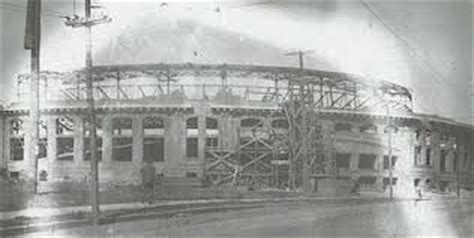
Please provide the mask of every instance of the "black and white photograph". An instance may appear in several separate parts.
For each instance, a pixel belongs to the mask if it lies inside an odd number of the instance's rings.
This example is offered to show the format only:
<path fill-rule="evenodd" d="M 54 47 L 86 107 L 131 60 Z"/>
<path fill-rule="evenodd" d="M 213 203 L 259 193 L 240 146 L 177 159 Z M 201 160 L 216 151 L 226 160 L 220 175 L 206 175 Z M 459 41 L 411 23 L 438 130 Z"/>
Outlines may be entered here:
<path fill-rule="evenodd" d="M 474 237 L 474 113 L 473 20 L 474 2 L 470 0 L 207 0 L 169 1 L 147 0 L 0 0 L 1 43 L 0 78 L 0 237 L 7 237 L 331 237 Z"/>

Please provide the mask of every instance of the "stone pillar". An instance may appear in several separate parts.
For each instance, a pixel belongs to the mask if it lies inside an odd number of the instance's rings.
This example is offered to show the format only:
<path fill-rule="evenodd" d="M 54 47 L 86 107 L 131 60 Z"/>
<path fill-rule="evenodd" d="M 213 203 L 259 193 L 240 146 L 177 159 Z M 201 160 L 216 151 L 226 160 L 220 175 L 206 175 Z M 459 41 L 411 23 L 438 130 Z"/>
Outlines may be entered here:
<path fill-rule="evenodd" d="M 144 141 L 143 134 L 143 120 L 141 116 L 135 116 L 137 117 L 133 117 L 132 128 L 132 135 L 133 139 L 132 154 L 133 152 L 132 160 L 134 164 L 135 165 L 142 166 L 140 165 L 143 160 L 143 139 Z"/>
<path fill-rule="evenodd" d="M 102 163 L 104 166 L 111 163 L 112 161 L 112 145 L 113 147 L 112 140 L 112 115 L 108 115 L 103 117 L 103 126 L 102 145 L 103 149 L 102 156 Z"/>
<path fill-rule="evenodd" d="M 198 161 L 200 164 L 204 163 L 205 151 L 206 137 L 207 139 L 206 130 L 206 117 L 205 115 L 201 115 L 199 116 L 198 117 Z"/>
<path fill-rule="evenodd" d="M 48 167 L 47 165 L 48 171 L 48 180 L 55 177 L 54 176 L 55 172 L 54 170 L 54 166 L 56 162 L 56 151 L 57 147 L 56 136 L 56 118 L 53 116 L 47 119 L 48 132 L 47 139 L 48 137 L 47 153 Z"/>
<path fill-rule="evenodd" d="M 219 138 L 220 146 L 223 148 L 235 148 L 238 146 L 239 138 L 238 129 L 240 121 L 238 118 L 233 118 L 229 115 L 226 114 L 221 117 L 219 121 Z"/>
<path fill-rule="evenodd" d="M 352 170 L 358 170 L 358 168 L 359 154 L 357 153 L 351 153 L 350 168 Z"/>
<path fill-rule="evenodd" d="M 0 167 L 2 168 L 7 167 L 7 161 L 5 155 L 5 141 L 7 134 L 5 131 L 5 119 L 2 115 L 2 117 L 0 117 Z"/>
<path fill-rule="evenodd" d="M 30 116 L 26 118 L 24 118 L 24 120 L 23 125 L 25 130 L 24 143 L 24 160 L 20 162 L 21 164 L 21 170 L 23 170 L 24 177 L 23 175 L 22 177 L 27 179 L 31 181 L 31 183 L 34 179 L 34 159 L 36 154 L 36 150 L 35 145 L 31 145 L 34 139 L 34 134 L 33 132 L 35 127 Z"/>
<path fill-rule="evenodd" d="M 82 119 L 78 116 L 73 117 L 74 125 L 74 166 L 77 168 L 81 166 L 84 162 L 84 154 L 83 156 L 84 148 L 84 140 L 83 123 Z"/>
<path fill-rule="evenodd" d="M 165 119 L 165 152 L 164 171 L 164 175 L 168 177 L 184 176 L 184 172 L 179 170 L 181 170 L 181 163 L 185 156 L 186 146 L 186 134 L 185 119 L 184 115 L 180 114 L 176 114 L 169 117 Z"/>

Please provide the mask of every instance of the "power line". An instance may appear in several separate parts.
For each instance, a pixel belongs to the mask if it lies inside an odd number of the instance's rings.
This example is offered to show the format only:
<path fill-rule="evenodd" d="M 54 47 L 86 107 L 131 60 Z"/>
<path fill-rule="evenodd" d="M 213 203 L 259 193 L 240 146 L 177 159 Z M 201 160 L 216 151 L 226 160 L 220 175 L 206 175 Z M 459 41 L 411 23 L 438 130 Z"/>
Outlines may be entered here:
<path fill-rule="evenodd" d="M 25 14 L 28 10 L 29 9 L 25 6 L 23 7 L 15 5 L 6 5 L 5 3 L 1 3 L 0 8 L 2 10 L 20 12 L 25 12 Z M 59 14 L 49 11 L 45 11 L 43 10 L 41 14 L 44 16 L 51 17 L 61 18 L 65 17 L 61 14 Z"/>
<path fill-rule="evenodd" d="M 10 6 L 16 8 L 25 9 L 25 10 L 29 8 L 28 6 L 20 4 L 8 3 L 1 3 L 4 4 L 6 6 Z M 42 9 L 42 12 L 47 12 L 51 14 L 62 15 L 63 15 L 63 13 L 58 11 L 48 10 Z"/>
<path fill-rule="evenodd" d="M 373 8 L 369 6 L 369 4 L 362 0 L 360 0 L 360 2 L 364 7 L 366 9 L 378 20 L 384 27 L 390 33 L 405 47 L 412 53 L 415 59 L 421 61 L 425 66 L 435 77 L 439 84 L 443 83 L 448 84 L 448 81 L 444 78 L 442 74 L 435 70 L 427 60 L 419 56 L 418 51 L 418 50 L 410 45 L 410 43 L 403 38 L 390 26 L 381 18 L 379 14 L 377 14 Z"/>

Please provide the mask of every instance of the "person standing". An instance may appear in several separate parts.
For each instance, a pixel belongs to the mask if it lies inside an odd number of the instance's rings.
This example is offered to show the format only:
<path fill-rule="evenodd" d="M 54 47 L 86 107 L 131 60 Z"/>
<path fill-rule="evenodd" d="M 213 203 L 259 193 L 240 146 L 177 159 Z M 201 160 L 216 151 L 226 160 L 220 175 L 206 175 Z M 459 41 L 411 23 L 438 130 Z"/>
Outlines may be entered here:
<path fill-rule="evenodd" d="M 144 165 L 141 170 L 142 179 L 143 193 L 143 203 L 147 202 L 152 205 L 153 200 L 155 187 L 156 179 L 156 169 L 153 165 L 151 161 L 147 161 Z"/>

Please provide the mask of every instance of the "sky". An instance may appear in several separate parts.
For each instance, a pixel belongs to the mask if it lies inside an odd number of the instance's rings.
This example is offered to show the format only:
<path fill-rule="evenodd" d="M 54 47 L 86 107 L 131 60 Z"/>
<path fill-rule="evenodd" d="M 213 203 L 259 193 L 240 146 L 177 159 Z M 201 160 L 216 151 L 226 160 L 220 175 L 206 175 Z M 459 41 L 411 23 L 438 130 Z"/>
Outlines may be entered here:
<path fill-rule="evenodd" d="M 473 112 L 474 108 L 472 53 L 472 1 L 421 1 L 414 3 L 387 0 L 371 1 L 337 1 L 290 2 L 280 1 L 228 1 L 186 2 L 170 1 L 165 4 L 158 1 L 133 2 L 104 0 L 92 2 L 105 8 L 94 10 L 95 14 L 106 13 L 114 20 L 110 23 L 95 27 L 93 32 L 94 65 L 113 64 L 166 63 L 253 64 L 298 67 L 298 59 L 283 55 L 291 50 L 307 50 L 311 52 L 305 57 L 305 68 L 339 71 L 358 75 L 373 80 L 386 80 L 409 88 L 414 96 L 414 110 L 419 113 L 436 114 L 474 125 Z M 58 15 L 70 15 L 74 13 L 73 1 L 43 0 L 41 66 L 43 70 L 67 71 L 84 67 L 84 30 L 68 28 Z M 0 11 L 2 28 L 1 43 L 1 83 L 0 100 L 10 100 L 14 94 L 13 86 L 16 74 L 29 72 L 29 52 L 23 49 L 24 24 L 26 0 L 1 0 Z M 83 15 L 83 0 L 75 0 L 75 10 L 77 15 Z"/>

